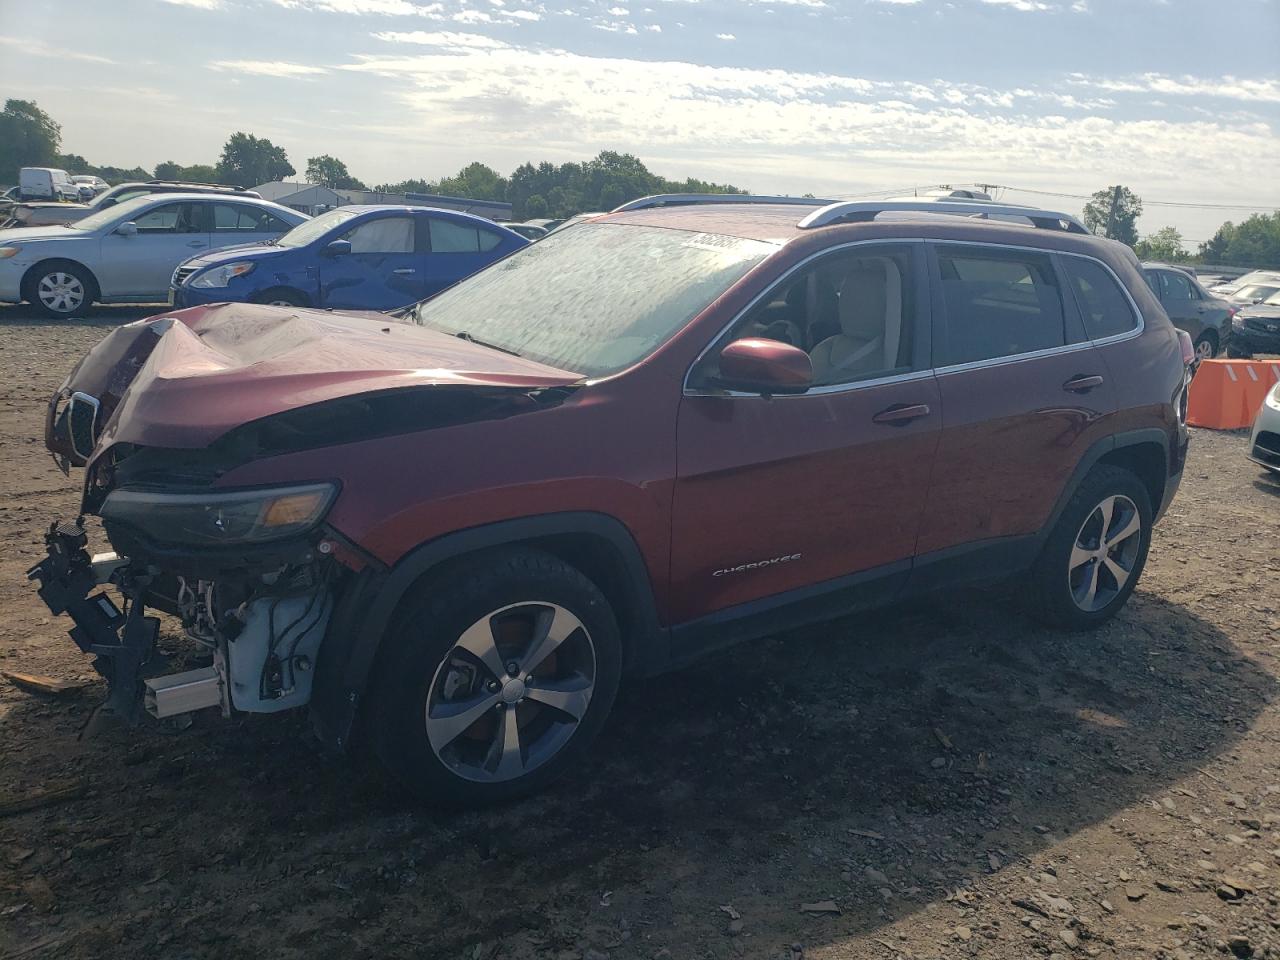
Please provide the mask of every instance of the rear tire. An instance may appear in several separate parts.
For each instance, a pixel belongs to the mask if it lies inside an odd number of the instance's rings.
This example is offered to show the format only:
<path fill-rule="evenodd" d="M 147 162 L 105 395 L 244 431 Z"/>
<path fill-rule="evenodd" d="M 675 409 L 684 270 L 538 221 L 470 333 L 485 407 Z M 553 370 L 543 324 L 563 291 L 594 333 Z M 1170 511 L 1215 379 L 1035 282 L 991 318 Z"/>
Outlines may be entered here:
<path fill-rule="evenodd" d="M 610 713 L 621 675 L 622 647 L 614 614 L 600 590 L 576 569 L 549 554 L 530 549 L 506 549 L 481 554 L 422 584 L 419 599 L 403 610 L 390 629 L 369 695 L 372 749 L 386 771 L 416 797 L 433 804 L 454 807 L 480 805 L 514 798 L 539 790 L 578 763 Z"/>
<path fill-rule="evenodd" d="M 1197 360 L 1213 359 L 1218 355 L 1219 347 L 1217 335 L 1211 331 L 1207 331 L 1199 336 L 1194 343 Z"/>
<path fill-rule="evenodd" d="M 24 299 L 43 316 L 60 319 L 69 318 L 90 308 L 97 296 L 97 287 L 91 273 L 78 263 L 65 260 L 50 260 L 34 266 L 24 277 L 22 291 Z"/>
<path fill-rule="evenodd" d="M 1031 612 L 1049 626 L 1070 630 L 1094 629 L 1107 621 L 1122 608 L 1141 577 L 1150 544 L 1153 512 L 1147 487 L 1129 470 L 1104 464 L 1093 469 L 1077 489 L 1052 530 L 1031 573 Z"/>

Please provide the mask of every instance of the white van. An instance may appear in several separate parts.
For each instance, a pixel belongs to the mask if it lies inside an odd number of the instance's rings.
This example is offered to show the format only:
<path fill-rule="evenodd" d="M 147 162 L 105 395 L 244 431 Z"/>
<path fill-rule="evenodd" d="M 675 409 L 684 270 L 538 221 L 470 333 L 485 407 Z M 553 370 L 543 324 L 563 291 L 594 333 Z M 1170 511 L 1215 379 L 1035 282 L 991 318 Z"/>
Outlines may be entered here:
<path fill-rule="evenodd" d="M 19 186 L 20 194 L 23 200 L 65 200 L 79 202 L 79 188 L 65 170 L 55 168 L 25 167 L 20 170 Z"/>

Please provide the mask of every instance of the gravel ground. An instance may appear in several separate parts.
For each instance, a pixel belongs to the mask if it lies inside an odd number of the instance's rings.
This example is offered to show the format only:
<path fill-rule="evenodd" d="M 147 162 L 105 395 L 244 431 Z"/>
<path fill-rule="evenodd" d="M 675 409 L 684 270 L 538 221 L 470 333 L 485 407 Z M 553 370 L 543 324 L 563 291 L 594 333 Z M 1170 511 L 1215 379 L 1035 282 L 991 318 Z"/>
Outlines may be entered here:
<path fill-rule="evenodd" d="M 375 958 L 867 958 L 1280 957 L 1280 774 L 1277 757 L 1280 630 L 1280 484 L 1244 460 L 1244 435 L 1196 431 L 1183 490 L 1155 537 L 1144 581 L 1120 618 L 1094 635 L 1068 636 L 1039 629 L 1003 593 L 951 596 L 782 636 L 626 690 L 588 768 L 535 799 L 498 810 L 447 816 L 413 807 L 359 765 L 318 755 L 302 717 L 199 718 L 185 731 L 151 722 L 131 731 L 89 722 L 105 688 L 23 580 L 47 521 L 75 510 L 76 486 L 56 472 L 40 441 L 44 402 L 72 362 L 114 324 L 148 312 L 103 307 L 88 321 L 41 324 L 0 308 L 0 604 L 0 667 L 85 683 L 57 697 L 30 693 L 0 679 L 0 805 L 66 787 L 75 798 L 0 817 L 0 958 Z"/>

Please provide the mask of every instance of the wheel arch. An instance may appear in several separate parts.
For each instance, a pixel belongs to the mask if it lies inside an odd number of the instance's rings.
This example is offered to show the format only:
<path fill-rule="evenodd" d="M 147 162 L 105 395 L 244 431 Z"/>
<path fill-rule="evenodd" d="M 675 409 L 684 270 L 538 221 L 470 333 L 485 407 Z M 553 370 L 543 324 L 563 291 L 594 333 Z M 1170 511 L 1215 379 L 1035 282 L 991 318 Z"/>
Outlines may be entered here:
<path fill-rule="evenodd" d="M 1158 517 L 1161 513 L 1170 478 L 1170 437 L 1161 428 L 1152 427 L 1116 434 L 1098 441 L 1086 451 L 1060 493 L 1052 511 L 1036 538 L 1042 543 L 1046 540 L 1078 488 L 1095 466 L 1102 464 L 1119 466 L 1136 474 L 1150 493 L 1153 516 Z"/>
<path fill-rule="evenodd" d="M 624 651 L 624 674 L 646 674 L 658 671 L 669 658 L 667 631 L 660 624 L 649 572 L 636 541 L 624 524 L 609 515 L 590 512 L 569 512 L 507 520 L 448 534 L 417 547 L 390 569 L 367 568 L 355 575 L 340 599 L 317 659 L 310 714 L 315 732 L 324 744 L 342 751 L 348 748 L 385 634 L 405 601 L 422 585 L 452 565 L 489 550 L 517 546 L 544 550 L 578 569 L 604 593 L 617 615 Z"/>
<path fill-rule="evenodd" d="M 251 302 L 266 304 L 280 294 L 290 294 L 299 301 L 299 306 L 306 307 L 314 306 L 316 298 L 297 287 L 289 284 L 275 284 L 254 294 Z"/>
<path fill-rule="evenodd" d="M 27 302 L 32 302 L 31 298 L 34 294 L 32 287 L 38 276 L 37 270 L 47 269 L 54 264 L 66 264 L 84 273 L 92 288 L 88 293 L 93 295 L 86 297 L 86 307 L 98 301 L 101 296 L 101 286 L 95 272 L 89 267 L 80 261 L 66 257 L 47 257 L 38 261 L 25 271 L 19 285 L 20 292 Z"/>

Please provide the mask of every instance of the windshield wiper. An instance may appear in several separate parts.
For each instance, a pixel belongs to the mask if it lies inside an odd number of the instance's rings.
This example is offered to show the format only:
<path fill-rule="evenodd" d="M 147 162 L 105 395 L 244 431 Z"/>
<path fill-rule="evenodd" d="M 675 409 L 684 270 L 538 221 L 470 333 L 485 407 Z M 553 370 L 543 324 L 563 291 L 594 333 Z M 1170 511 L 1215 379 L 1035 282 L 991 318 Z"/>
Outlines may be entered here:
<path fill-rule="evenodd" d="M 459 331 L 453 335 L 459 339 L 498 351 L 512 356 L 521 357 L 521 354 L 516 351 L 490 343 L 486 342 L 475 337 L 466 331 Z"/>

